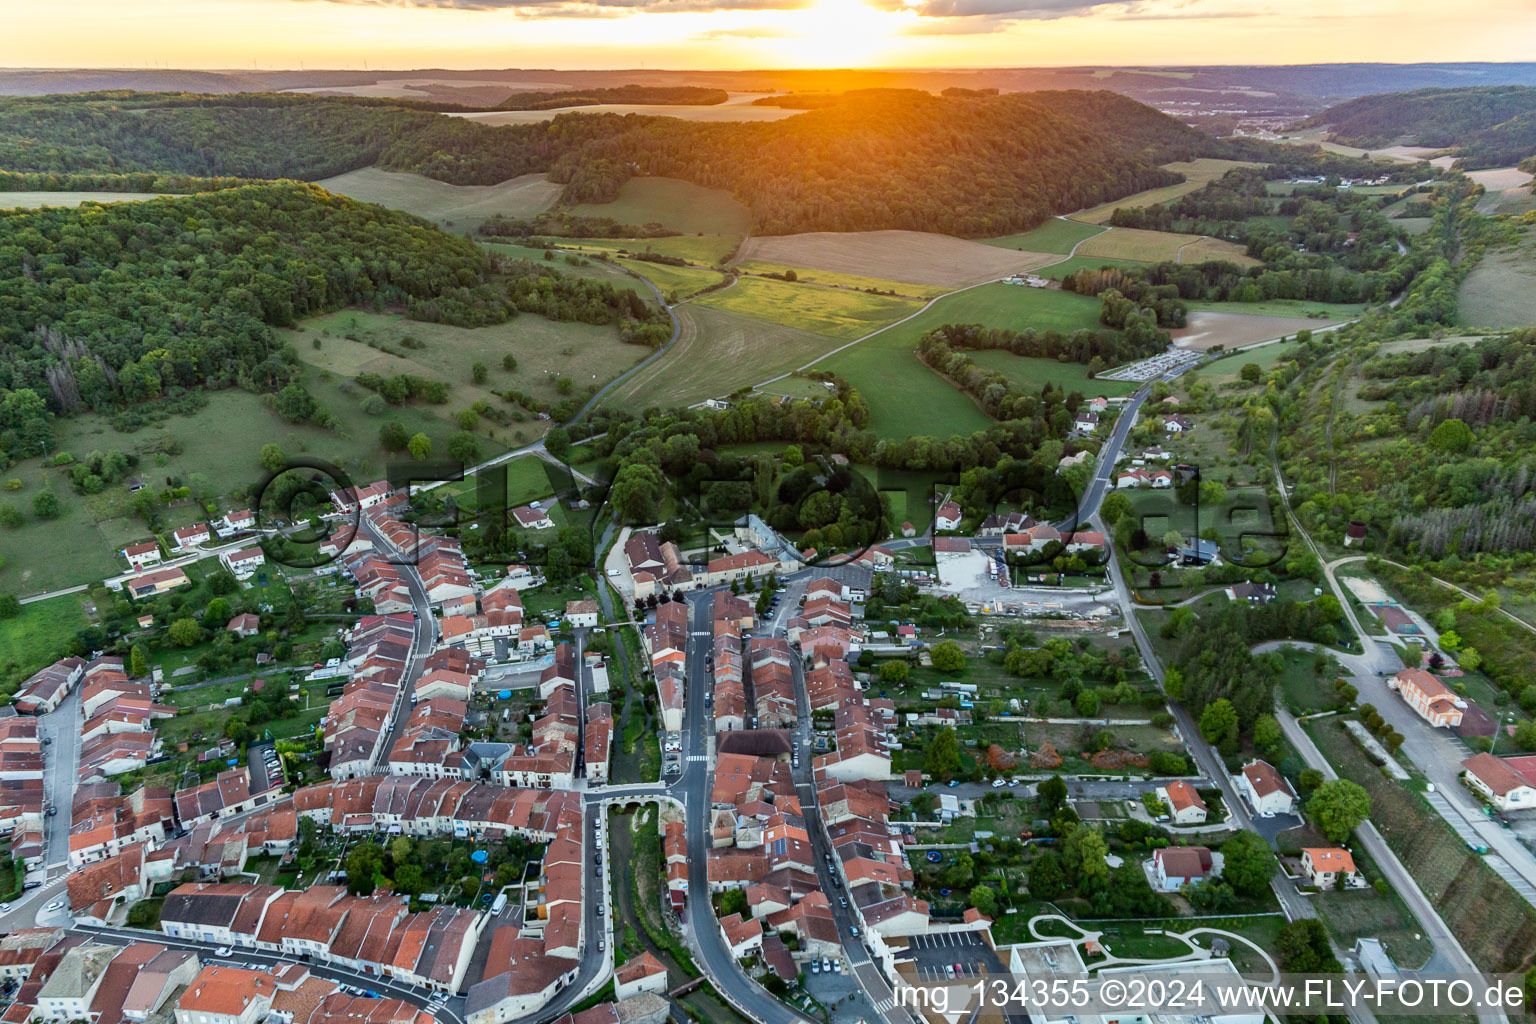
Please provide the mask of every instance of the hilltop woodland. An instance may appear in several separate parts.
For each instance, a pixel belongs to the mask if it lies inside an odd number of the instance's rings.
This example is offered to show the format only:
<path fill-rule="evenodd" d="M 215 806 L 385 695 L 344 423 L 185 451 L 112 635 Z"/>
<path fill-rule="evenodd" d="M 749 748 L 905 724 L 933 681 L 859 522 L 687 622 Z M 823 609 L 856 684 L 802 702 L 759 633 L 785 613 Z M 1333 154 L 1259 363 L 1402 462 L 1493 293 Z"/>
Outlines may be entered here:
<path fill-rule="evenodd" d="M 563 91 L 539 91 L 514 93 L 496 106 L 500 110 L 543 110 L 567 107 L 607 104 L 690 105 L 715 105 L 725 102 L 729 97 L 725 90 L 698 86 L 658 86 L 624 85 L 624 86 Z"/>
<path fill-rule="evenodd" d="M 1507 85 L 1452 89 L 1432 88 L 1364 96 L 1344 102 L 1315 115 L 1306 122 L 1310 127 L 1329 127 L 1333 140 L 1367 149 L 1390 146 L 1403 139 L 1421 147 L 1449 149 L 1456 154 L 1459 170 L 1506 166 L 1536 156 L 1536 87 Z"/>
<path fill-rule="evenodd" d="M 115 413 L 121 426 L 132 426 L 144 405 L 205 389 L 237 387 L 260 393 L 278 392 L 299 376 L 298 355 L 277 343 L 272 327 L 290 326 L 305 316 L 350 305 L 402 311 L 414 319 L 468 326 L 498 323 L 525 311 L 554 319 L 618 325 L 625 340 L 652 346 L 668 337 L 664 314 L 605 282 L 565 277 L 543 266 L 502 259 L 411 216 L 345 199 L 309 185 L 288 182 L 236 188 L 168 200 L 0 213 L 0 424 L 0 460 L 6 464 L 39 451 L 51 434 L 50 418 L 89 410 Z M 310 402 L 294 402 L 292 421 L 328 426 L 328 415 Z"/>
<path fill-rule="evenodd" d="M 633 115 L 565 114 L 537 124 L 493 126 L 439 114 L 420 103 L 266 94 L 224 96 L 112 93 L 0 100 L 0 165 L 14 171 L 66 175 L 156 172 L 194 176 L 316 179 L 374 165 L 458 184 L 494 184 L 525 173 L 545 172 L 564 185 L 567 203 L 611 201 L 632 175 L 670 176 L 731 191 L 751 209 L 755 234 L 902 228 L 976 237 L 1029 229 L 1050 216 L 1180 180 L 1157 164 L 1206 156 L 1247 156 L 1258 144 L 1215 140 L 1132 100 L 1107 92 L 1044 92 L 940 98 L 920 91 L 872 90 L 846 94 L 838 104 L 779 121 L 707 123 Z"/>

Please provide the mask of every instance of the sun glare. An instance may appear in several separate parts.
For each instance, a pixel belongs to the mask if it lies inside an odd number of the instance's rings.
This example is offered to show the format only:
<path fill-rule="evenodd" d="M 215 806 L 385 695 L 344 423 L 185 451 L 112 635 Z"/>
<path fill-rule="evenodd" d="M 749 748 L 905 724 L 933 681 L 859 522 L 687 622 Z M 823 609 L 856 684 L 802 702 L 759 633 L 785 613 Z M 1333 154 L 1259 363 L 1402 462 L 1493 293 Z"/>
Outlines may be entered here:
<path fill-rule="evenodd" d="M 875 9 L 857 0 L 818 0 L 812 7 L 784 14 L 784 27 L 793 33 L 770 43 L 775 56 L 791 67 L 837 68 L 866 66 L 878 62 L 888 54 L 892 34 L 899 26 L 901 15 Z"/>

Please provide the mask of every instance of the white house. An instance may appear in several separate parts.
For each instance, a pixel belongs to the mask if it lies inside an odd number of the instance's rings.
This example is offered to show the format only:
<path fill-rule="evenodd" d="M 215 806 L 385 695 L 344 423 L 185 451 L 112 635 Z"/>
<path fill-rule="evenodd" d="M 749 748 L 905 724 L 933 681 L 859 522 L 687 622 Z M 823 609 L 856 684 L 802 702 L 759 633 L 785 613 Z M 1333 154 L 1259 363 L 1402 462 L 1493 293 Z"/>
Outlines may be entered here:
<path fill-rule="evenodd" d="M 1269 764 L 1261 760 L 1255 760 L 1245 765 L 1234 781 L 1256 814 L 1266 817 L 1294 813 L 1295 795 L 1288 782 Z"/>
<path fill-rule="evenodd" d="M 1185 884 L 1203 881 L 1213 873 L 1214 860 L 1210 849 L 1203 846 L 1193 846 L 1187 847 L 1172 846 L 1156 849 L 1153 856 L 1153 875 L 1160 891 L 1177 891 Z"/>
<path fill-rule="evenodd" d="M 615 1000 L 620 1001 L 648 992 L 665 995 L 667 988 L 667 970 L 654 955 L 646 951 L 616 969 L 614 973 Z"/>
<path fill-rule="evenodd" d="M 1193 428 L 1193 422 L 1184 417 L 1176 414 L 1165 418 L 1164 423 L 1165 432 L 1169 434 L 1180 434 L 1188 431 Z"/>
<path fill-rule="evenodd" d="M 963 515 L 961 507 L 953 501 L 947 501 L 938 508 L 935 519 L 935 528 L 939 530 L 956 530 L 960 528 Z"/>
<path fill-rule="evenodd" d="M 1469 788 L 1483 796 L 1494 807 L 1503 812 L 1536 808 L 1536 787 L 1532 780 L 1510 763 L 1483 751 L 1461 762 L 1465 772 L 1464 779 Z"/>
<path fill-rule="evenodd" d="M 568 601 L 566 605 L 566 619 L 569 625 L 574 628 L 587 628 L 596 627 L 598 620 L 598 605 L 596 601 L 589 600 Z"/>
<path fill-rule="evenodd" d="M 212 534 L 210 529 L 206 523 L 199 522 L 173 531 L 174 547 L 178 550 L 187 550 L 206 542 L 211 538 Z"/>
<path fill-rule="evenodd" d="M 162 555 L 158 542 L 150 541 L 143 543 L 129 546 L 124 548 L 121 553 L 135 570 L 141 570 L 150 565 L 161 563 Z"/>
<path fill-rule="evenodd" d="M 1302 856 L 1302 868 L 1312 885 L 1322 888 L 1332 888 L 1340 875 L 1344 876 L 1346 885 L 1350 887 L 1362 887 L 1366 883 L 1356 868 L 1350 851 L 1339 848 L 1304 848 Z"/>
<path fill-rule="evenodd" d="M 233 552 L 227 552 L 220 557 L 230 572 L 240 579 L 246 579 L 265 563 L 264 551 L 258 545 L 248 548 Z"/>
<path fill-rule="evenodd" d="M 1156 792 L 1158 797 L 1167 807 L 1171 822 L 1178 825 L 1189 825 L 1205 823 L 1209 809 L 1194 787 L 1187 782 L 1179 780 L 1158 788 Z"/>
<path fill-rule="evenodd" d="M 515 508 L 510 512 L 520 528 L 539 530 L 552 528 L 556 525 L 546 512 L 530 505 Z"/>

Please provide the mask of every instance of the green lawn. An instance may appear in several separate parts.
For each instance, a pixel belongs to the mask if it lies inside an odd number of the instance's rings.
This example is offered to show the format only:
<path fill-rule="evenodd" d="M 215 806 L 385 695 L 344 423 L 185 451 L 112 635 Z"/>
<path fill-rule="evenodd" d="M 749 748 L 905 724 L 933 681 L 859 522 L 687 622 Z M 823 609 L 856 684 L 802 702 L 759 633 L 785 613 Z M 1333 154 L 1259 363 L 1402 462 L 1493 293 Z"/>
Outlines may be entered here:
<path fill-rule="evenodd" d="M 1327 303 L 1288 299 L 1276 299 L 1252 303 L 1193 300 L 1186 304 L 1191 311 L 1207 311 L 1290 317 L 1303 317 L 1324 320 L 1347 320 L 1358 316 L 1367 308 L 1365 303 Z"/>
<path fill-rule="evenodd" d="M 986 244 L 1029 252 L 1055 253 L 1064 255 L 1070 253 L 1078 243 L 1106 230 L 1100 226 L 1053 218 L 1031 231 L 993 238 L 979 240 Z"/>
<path fill-rule="evenodd" d="M 725 280 L 725 276 L 716 271 L 700 267 L 681 267 L 660 263 L 631 259 L 618 259 L 618 264 L 651 281 L 672 302 L 681 301 Z"/>
<path fill-rule="evenodd" d="M 852 340 L 921 309 L 920 301 L 745 276 L 731 287 L 699 297 L 698 304 L 723 311 L 767 321 L 833 338 Z"/>
<path fill-rule="evenodd" d="M 454 484 L 446 485 L 454 495 L 459 508 L 468 511 L 479 508 L 478 494 L 482 477 L 504 471 L 506 475 L 506 507 L 510 509 L 553 494 L 560 489 L 553 481 L 563 481 L 564 470 L 534 455 L 524 455 Z"/>
<path fill-rule="evenodd" d="M 971 353 L 972 358 L 978 365 L 1002 373 L 1016 387 L 1022 390 L 1037 390 L 1047 383 L 1058 385 L 1068 392 L 1079 391 L 1086 397 L 1123 395 L 1134 391 L 1138 385 L 1132 382 L 1092 379 L 1088 378 L 1086 365 L 1076 363 L 1065 363 L 1050 359 L 1018 356 L 1006 350 L 989 350 Z"/>
<path fill-rule="evenodd" d="M 570 210 L 575 215 L 607 217 L 620 223 L 641 225 L 659 223 L 671 229 L 691 233 L 730 235 L 746 235 L 750 229 L 750 211 L 726 191 L 706 188 L 676 179 L 660 177 L 634 177 L 624 183 L 616 200 L 602 204 L 580 204 Z"/>
<path fill-rule="evenodd" d="M 846 378 L 859 389 L 871 409 L 871 428 L 885 437 L 928 435 L 945 438 L 986 428 L 991 421 L 972 400 L 917 360 L 912 351 L 923 334 L 947 323 L 981 323 L 988 326 L 1069 332 L 1082 328 L 1098 328 L 1098 300 L 1065 292 L 991 283 L 945 297 L 911 319 L 818 362 L 812 368 L 830 370 Z"/>
<path fill-rule="evenodd" d="M 83 595 L 64 595 L 59 597 L 23 605 L 20 614 L 14 617 L 0 619 L 0 678 L 15 677 L 21 680 L 63 656 L 63 645 L 89 624 L 82 602 Z"/>

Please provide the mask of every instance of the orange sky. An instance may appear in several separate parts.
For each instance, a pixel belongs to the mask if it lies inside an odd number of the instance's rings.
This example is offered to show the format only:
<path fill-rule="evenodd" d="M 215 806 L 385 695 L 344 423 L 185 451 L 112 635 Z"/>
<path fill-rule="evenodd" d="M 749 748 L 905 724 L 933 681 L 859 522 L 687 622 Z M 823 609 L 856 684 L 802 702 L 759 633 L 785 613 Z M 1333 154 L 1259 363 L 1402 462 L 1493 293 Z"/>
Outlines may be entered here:
<path fill-rule="evenodd" d="M 1268 64 L 1324 62 L 1507 61 L 1531 59 L 1530 41 L 1536 38 L 1536 4 L 1528 0 L 1254 0 L 1141 0 L 1089 6 L 1077 0 L 401 0 L 46 0 L 11 6 L 0 50 L 0 65 L 13 67 L 350 68 L 578 68 L 923 67 L 1106 64 Z"/>

